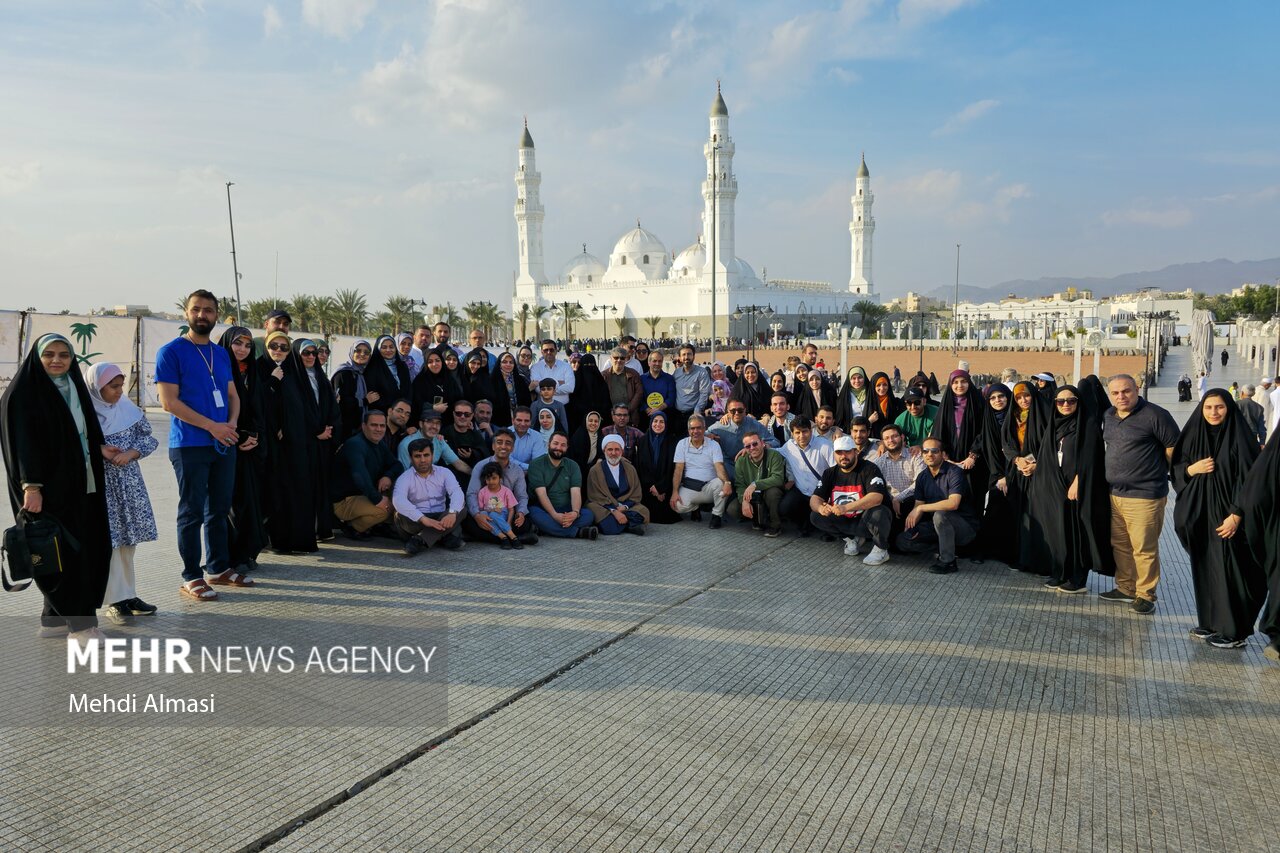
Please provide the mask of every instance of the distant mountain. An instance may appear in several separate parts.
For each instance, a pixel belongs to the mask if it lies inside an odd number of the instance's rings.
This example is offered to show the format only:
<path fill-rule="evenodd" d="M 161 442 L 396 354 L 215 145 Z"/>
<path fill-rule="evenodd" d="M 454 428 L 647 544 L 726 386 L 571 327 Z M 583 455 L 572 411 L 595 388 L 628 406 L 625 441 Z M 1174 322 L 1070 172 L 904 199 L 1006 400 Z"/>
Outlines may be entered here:
<path fill-rule="evenodd" d="M 1145 287 L 1158 287 L 1166 291 L 1180 291 L 1188 288 L 1211 295 L 1227 293 L 1244 283 L 1274 283 L 1280 276 L 1280 257 L 1265 260 L 1235 262 L 1225 259 L 1203 262 L 1170 265 L 1160 270 L 1128 273 L 1108 278 L 1045 277 L 1034 280 L 1022 279 L 1006 281 L 990 287 L 960 286 L 961 299 L 972 301 L 998 300 L 1012 293 L 1022 297 L 1047 296 L 1071 286 L 1092 290 L 1097 297 L 1134 292 Z M 954 286 L 942 286 L 931 291 L 925 295 L 950 302 L 954 295 Z"/>

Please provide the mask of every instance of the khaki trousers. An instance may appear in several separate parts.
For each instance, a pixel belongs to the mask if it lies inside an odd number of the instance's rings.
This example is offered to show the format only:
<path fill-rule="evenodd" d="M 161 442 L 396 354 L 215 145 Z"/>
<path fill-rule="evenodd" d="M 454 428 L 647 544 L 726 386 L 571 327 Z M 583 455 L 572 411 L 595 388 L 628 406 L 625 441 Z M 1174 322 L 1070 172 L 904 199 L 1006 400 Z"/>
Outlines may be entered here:
<path fill-rule="evenodd" d="M 1158 545 L 1163 525 L 1167 498 L 1154 499 L 1119 497 L 1112 494 L 1110 498 L 1111 510 L 1111 540 L 1116 564 L 1115 587 L 1123 593 L 1152 601 L 1156 601 L 1156 589 L 1160 574 Z"/>
<path fill-rule="evenodd" d="M 354 495 L 346 498 L 333 504 L 333 511 L 338 520 L 348 524 L 357 532 L 362 533 L 379 524 L 390 520 L 392 514 L 389 509 L 380 509 L 363 495 Z"/>

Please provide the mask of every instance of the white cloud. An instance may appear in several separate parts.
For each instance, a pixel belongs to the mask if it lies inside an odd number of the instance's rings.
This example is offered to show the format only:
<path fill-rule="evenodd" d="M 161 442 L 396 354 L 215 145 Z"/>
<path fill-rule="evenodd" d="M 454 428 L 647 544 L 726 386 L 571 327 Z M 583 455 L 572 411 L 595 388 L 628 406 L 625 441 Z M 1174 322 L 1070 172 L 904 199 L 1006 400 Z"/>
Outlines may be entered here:
<path fill-rule="evenodd" d="M 1256 203 L 1272 201 L 1280 197 L 1280 185 L 1271 185 L 1255 190 L 1241 193 L 1237 192 L 1231 192 L 1205 198 L 1204 201 L 1215 203 Z"/>
<path fill-rule="evenodd" d="M 933 132 L 934 137 L 956 132 L 989 112 L 1000 105 L 1000 101 L 995 99 L 984 99 L 971 103 L 947 119 L 947 121 Z"/>
<path fill-rule="evenodd" d="M 1188 207 L 1181 205 L 1171 207 L 1158 209 L 1134 207 L 1122 210 L 1110 210 L 1103 213 L 1101 218 L 1104 224 L 1111 226 L 1134 225 L 1168 229 L 1185 227 L 1192 221 L 1192 212 Z"/>
<path fill-rule="evenodd" d="M 950 204 L 958 194 L 962 183 L 961 172 L 934 169 L 926 172 L 890 182 L 884 193 L 897 199 L 905 206 L 915 206 L 929 208 L 938 208 Z"/>
<path fill-rule="evenodd" d="M 376 0 L 303 0 L 302 7 L 304 21 L 309 25 L 331 36 L 342 38 L 348 38 L 362 29 L 366 19 L 376 6 Z"/>
<path fill-rule="evenodd" d="M 32 187 L 39 181 L 42 169 L 41 163 L 37 161 L 30 161 L 17 166 L 0 165 L 0 196 L 14 195 Z"/>
<path fill-rule="evenodd" d="M 858 73 L 842 66 L 832 66 L 828 71 L 828 77 L 846 85 L 850 85 L 860 81 L 861 77 Z"/>
<path fill-rule="evenodd" d="M 898 17 L 901 23 L 906 26 L 916 26 L 929 23 L 946 17 L 964 6 L 973 4 L 976 0 L 901 0 L 898 6 Z"/>
<path fill-rule="evenodd" d="M 269 38 L 282 28 L 283 24 L 283 20 L 280 14 L 274 5 L 269 3 L 263 10 L 263 33 L 265 38 Z"/>

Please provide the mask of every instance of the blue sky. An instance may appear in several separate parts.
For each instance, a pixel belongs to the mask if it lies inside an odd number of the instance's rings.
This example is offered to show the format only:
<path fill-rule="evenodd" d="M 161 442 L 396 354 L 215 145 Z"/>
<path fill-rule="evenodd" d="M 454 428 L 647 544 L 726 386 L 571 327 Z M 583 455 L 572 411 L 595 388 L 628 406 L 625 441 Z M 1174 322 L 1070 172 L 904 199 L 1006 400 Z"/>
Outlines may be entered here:
<path fill-rule="evenodd" d="M 1102 276 L 1220 257 L 1241 260 L 1280 256 L 1280 147 L 1277 140 L 1277 4 L 968 2 L 961 0 L 830 2 L 388 2 L 384 0 L 57 2 L 10 1 L 0 8 L 0 271 L 5 307 L 73 308 L 129 302 L 164 308 L 195 286 L 227 293 L 232 282 L 224 182 L 232 180 L 243 297 L 272 295 L 278 254 L 280 296 L 358 286 L 376 303 L 395 292 L 455 303 L 478 297 L 507 303 L 515 261 L 513 174 L 522 115 L 528 115 L 542 173 L 548 272 L 554 276 L 584 242 L 602 259 L 637 217 L 675 252 L 697 238 L 706 114 L 719 77 L 729 106 L 738 180 L 738 253 L 773 276 L 847 282 L 849 198 L 859 153 L 865 150 L 876 195 L 875 278 L 882 295 L 929 289 L 953 280 L 955 243 L 963 243 L 961 280 L 977 286 L 1045 275 Z"/>

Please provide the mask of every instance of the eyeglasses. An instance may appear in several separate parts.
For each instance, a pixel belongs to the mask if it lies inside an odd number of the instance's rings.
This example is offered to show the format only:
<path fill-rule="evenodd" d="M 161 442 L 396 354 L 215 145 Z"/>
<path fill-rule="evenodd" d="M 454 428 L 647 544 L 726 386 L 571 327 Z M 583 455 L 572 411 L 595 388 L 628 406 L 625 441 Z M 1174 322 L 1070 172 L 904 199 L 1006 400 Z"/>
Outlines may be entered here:
<path fill-rule="evenodd" d="M 290 348 L 288 345 L 272 345 L 268 346 L 269 351 L 280 352 L 288 352 Z"/>
<path fill-rule="evenodd" d="M 454 411 L 454 418 L 467 418 L 472 416 L 473 412 L 458 411 Z"/>
<path fill-rule="evenodd" d="M 300 355 L 303 357 L 315 357 L 317 354 L 317 350 L 311 349 L 301 351 Z"/>
<path fill-rule="evenodd" d="M 1078 398 L 1060 398 L 1055 400 L 1056 405 L 1075 405 L 1079 403 Z"/>
<path fill-rule="evenodd" d="M 364 348 L 356 348 L 354 351 L 354 355 L 359 356 L 367 356 L 371 355 L 371 350 Z"/>
<path fill-rule="evenodd" d="M 912 401 L 905 401 L 905 405 L 911 407 L 922 406 L 924 402 L 917 400 Z"/>
<path fill-rule="evenodd" d="M 745 408 L 732 408 L 727 410 L 729 414 L 741 414 L 746 412 Z"/>
<path fill-rule="evenodd" d="M 931 455 L 936 454 L 942 454 L 943 450 L 939 448 L 922 448 L 922 453 Z"/>

